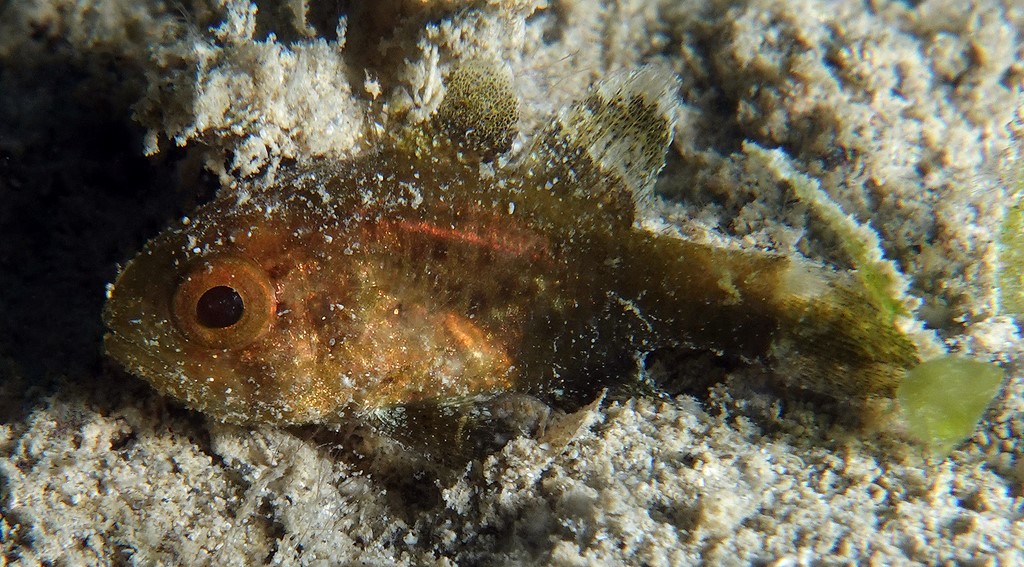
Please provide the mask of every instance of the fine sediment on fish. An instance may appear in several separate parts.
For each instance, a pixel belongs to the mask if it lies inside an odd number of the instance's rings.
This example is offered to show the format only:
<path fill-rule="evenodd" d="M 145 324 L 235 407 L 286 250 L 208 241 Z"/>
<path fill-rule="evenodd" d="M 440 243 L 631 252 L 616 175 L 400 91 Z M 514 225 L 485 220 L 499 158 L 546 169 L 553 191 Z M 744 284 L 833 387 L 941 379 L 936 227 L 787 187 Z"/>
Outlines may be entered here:
<path fill-rule="evenodd" d="M 768 248 L 846 269 L 852 266 L 825 222 L 794 195 L 790 171 L 807 175 L 859 225 L 877 232 L 883 252 L 909 279 L 909 293 L 924 302 L 916 315 L 961 351 L 1009 362 L 1020 355 L 1016 325 L 999 308 L 993 228 L 1008 205 L 993 164 L 1012 147 L 1007 129 L 1020 80 L 1022 14 L 1004 2 L 970 7 L 961 2 L 881 3 L 868 13 L 860 3 L 561 2 L 538 12 L 535 2 L 494 4 L 462 23 L 408 14 L 401 32 L 428 26 L 422 42 L 372 39 L 384 29 L 349 21 L 346 47 L 339 47 L 336 14 L 312 5 L 307 26 L 281 22 L 292 10 L 252 12 L 244 2 L 187 4 L 184 14 L 162 12 L 156 3 L 18 3 L 3 9 L 0 55 L 4 60 L 3 148 L 20 190 L 4 193 L 9 212 L 33 221 L 4 220 L 3 257 L 26 260 L 4 265 L 3 389 L 1 543 L 7 558 L 20 561 L 214 563 L 364 561 L 396 564 L 646 562 L 816 560 L 938 563 L 988 557 L 1007 563 L 1022 563 L 1020 510 L 1024 383 L 1012 368 L 1007 385 L 972 440 L 940 463 L 922 463 L 896 439 L 850 436 L 828 417 L 828 402 L 781 401 L 756 372 L 711 375 L 711 391 L 666 402 L 641 397 L 547 418 L 546 426 L 439 484 L 383 440 L 349 435 L 346 448 L 336 448 L 330 433 L 221 425 L 180 409 L 125 374 L 97 371 L 100 288 L 83 286 L 74 293 L 94 297 L 91 322 L 37 316 L 64 311 L 70 294 L 55 283 L 98 247 L 111 263 L 125 260 L 134 246 L 110 243 L 126 233 L 89 232 L 90 247 L 40 234 L 28 224 L 59 228 L 82 215 L 116 227 L 137 212 L 95 215 L 112 187 L 93 183 L 88 163 L 106 147 L 70 163 L 36 149 L 89 137 L 93 120 L 106 110 L 80 102 L 103 97 L 129 121 L 128 99 L 163 164 L 162 179 L 201 177 L 195 164 L 209 164 L 230 189 L 234 178 L 264 186 L 293 159 L 357 155 L 374 129 L 394 126 L 385 119 L 356 127 L 386 104 L 415 122 L 434 114 L 443 97 L 442 77 L 456 57 L 497 52 L 512 70 L 523 105 L 522 132 L 537 132 L 541 118 L 583 96 L 590 84 L 612 71 L 657 59 L 679 75 L 683 104 L 667 169 L 660 177 L 653 225 L 716 242 Z M 56 392 L 32 392 L 34 341 L 41 331 L 68 336 L 74 357 L 85 361 Z M 651 369 L 665 383 L 690 366 L 712 368 L 705 360 L 660 360 Z M 72 67 L 88 80 L 80 93 L 63 74 L 37 71 Z M 176 214 L 170 212 L 133 236 L 140 245 Z M 156 184 L 145 190 L 156 200 L 174 194 L 175 188 Z M 36 172 L 74 172 L 62 199 L 60 176 Z M 57 86 L 56 100 L 78 102 L 56 107 L 42 101 Z M 103 167 L 125 173 L 124 162 L 110 157 Z M 29 282 L 54 293 L 33 296 Z M 398 14 L 418 3 L 396 2 Z"/>

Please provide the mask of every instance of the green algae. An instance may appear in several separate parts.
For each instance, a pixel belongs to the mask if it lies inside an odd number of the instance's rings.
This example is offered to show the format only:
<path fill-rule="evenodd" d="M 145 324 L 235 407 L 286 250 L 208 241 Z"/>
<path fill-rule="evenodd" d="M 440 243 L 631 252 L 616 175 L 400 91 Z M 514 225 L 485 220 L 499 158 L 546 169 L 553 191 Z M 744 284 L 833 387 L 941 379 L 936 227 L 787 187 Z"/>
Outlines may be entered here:
<path fill-rule="evenodd" d="M 925 444 L 935 456 L 945 456 L 957 445 L 969 437 L 978 423 L 987 407 L 998 392 L 1003 379 L 1003 372 L 997 365 L 950 355 L 925 362 L 910 370 L 898 388 L 897 397 L 908 432 Z"/>
<path fill-rule="evenodd" d="M 1003 311 L 1015 314 L 1024 313 L 1024 204 L 1018 203 L 1008 210 L 999 234 L 1001 246 L 1001 264 L 998 274 L 1001 293 Z"/>

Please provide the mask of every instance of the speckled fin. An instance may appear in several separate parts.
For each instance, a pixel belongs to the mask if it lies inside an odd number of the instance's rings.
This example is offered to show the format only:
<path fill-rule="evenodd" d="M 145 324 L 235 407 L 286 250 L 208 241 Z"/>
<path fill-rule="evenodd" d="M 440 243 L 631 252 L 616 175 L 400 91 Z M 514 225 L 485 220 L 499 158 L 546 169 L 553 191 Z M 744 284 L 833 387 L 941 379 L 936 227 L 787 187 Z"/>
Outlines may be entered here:
<path fill-rule="evenodd" d="M 518 131 L 519 103 L 512 84 L 512 78 L 508 69 L 494 62 L 480 59 L 470 59 L 454 66 L 445 81 L 446 95 L 439 108 L 436 118 L 440 126 L 454 143 L 464 151 L 471 152 L 488 161 L 509 150 Z"/>
<path fill-rule="evenodd" d="M 664 165 L 665 154 L 671 139 L 674 116 L 674 103 L 677 84 L 675 77 L 667 70 L 656 66 L 646 66 L 630 72 L 618 73 L 597 84 L 585 98 L 557 115 L 537 137 L 524 159 L 522 167 L 525 178 L 543 182 L 556 192 L 560 185 L 579 194 L 612 203 L 641 203 L 650 198 L 657 175 Z"/>

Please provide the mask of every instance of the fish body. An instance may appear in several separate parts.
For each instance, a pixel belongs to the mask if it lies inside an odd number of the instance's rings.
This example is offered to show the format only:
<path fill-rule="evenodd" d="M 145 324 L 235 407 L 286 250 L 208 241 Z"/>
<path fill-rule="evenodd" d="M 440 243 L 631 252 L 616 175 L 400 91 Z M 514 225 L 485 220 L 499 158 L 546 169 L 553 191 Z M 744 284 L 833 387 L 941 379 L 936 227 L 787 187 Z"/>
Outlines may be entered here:
<path fill-rule="evenodd" d="M 143 377 L 158 376 L 157 388 L 203 411 L 237 422 L 305 423 L 325 420 L 343 409 L 373 408 L 432 399 L 465 398 L 498 391 L 524 389 L 547 378 L 534 367 L 573 347 L 558 338 L 581 333 L 607 302 L 598 272 L 583 277 L 571 248 L 521 202 L 522 188 L 507 184 L 479 185 L 479 168 L 432 158 L 421 160 L 382 151 L 331 170 L 303 173 L 289 180 L 286 191 L 226 196 L 200 209 L 187 223 L 158 237 L 122 272 L 107 310 L 107 351 Z M 238 279 L 266 279 L 244 302 L 247 313 L 268 294 L 267 318 L 241 342 L 217 344 L 188 331 L 203 325 L 195 314 L 200 293 L 178 306 L 181 288 L 242 287 Z M 213 332 L 230 335 L 232 324 Z"/>
<path fill-rule="evenodd" d="M 663 73 L 646 68 L 601 84 L 585 99 L 554 117 L 516 161 L 493 167 L 481 163 L 508 150 L 516 109 L 485 69 L 471 65 L 457 80 L 438 116 L 488 121 L 477 129 L 449 119 L 386 143 L 351 161 L 318 164 L 286 175 L 273 189 L 227 192 L 151 242 L 121 271 L 104 311 L 107 353 L 162 392 L 217 418 L 236 423 L 302 424 L 327 422 L 405 405 L 464 403 L 506 392 L 585 394 L 629 374 L 644 353 L 665 346 L 716 350 L 782 367 L 798 386 L 836 396 L 893 396 L 903 374 L 920 361 L 916 349 L 851 274 L 782 255 L 708 245 L 640 226 L 641 213 L 671 138 L 671 113 L 665 107 L 675 83 Z M 488 92 L 473 91 L 482 73 Z M 484 110 L 459 111 L 483 99 Z"/>

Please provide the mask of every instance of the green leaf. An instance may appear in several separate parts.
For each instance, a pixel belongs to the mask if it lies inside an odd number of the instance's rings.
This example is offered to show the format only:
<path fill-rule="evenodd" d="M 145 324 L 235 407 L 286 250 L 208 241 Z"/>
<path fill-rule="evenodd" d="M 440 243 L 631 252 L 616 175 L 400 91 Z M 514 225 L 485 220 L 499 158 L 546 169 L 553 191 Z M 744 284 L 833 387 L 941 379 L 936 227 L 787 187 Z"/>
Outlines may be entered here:
<path fill-rule="evenodd" d="M 909 432 L 926 444 L 935 456 L 945 456 L 957 445 L 971 435 L 986 409 L 999 390 L 1003 379 L 1004 372 L 998 365 L 954 356 L 944 356 L 923 363 L 909 371 L 898 389 L 897 396 Z"/>

